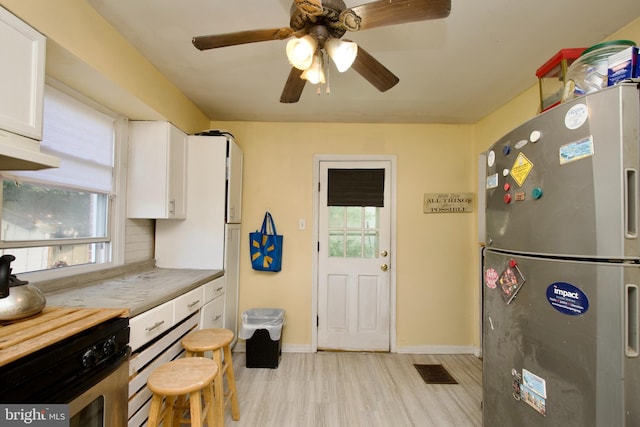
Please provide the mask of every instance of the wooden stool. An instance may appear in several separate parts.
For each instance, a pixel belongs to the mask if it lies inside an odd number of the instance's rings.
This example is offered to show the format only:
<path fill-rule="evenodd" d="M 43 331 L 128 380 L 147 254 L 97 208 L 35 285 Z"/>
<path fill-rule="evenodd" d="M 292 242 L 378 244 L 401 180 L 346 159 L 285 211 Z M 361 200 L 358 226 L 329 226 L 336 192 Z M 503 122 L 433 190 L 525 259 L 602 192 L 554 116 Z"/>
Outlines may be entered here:
<path fill-rule="evenodd" d="M 148 427 L 157 427 L 160 420 L 164 420 L 164 427 L 172 426 L 174 421 L 180 414 L 174 412 L 176 399 L 181 395 L 189 394 L 190 421 L 192 426 L 202 426 L 204 413 L 208 427 L 218 427 L 214 414 L 213 380 L 220 374 L 217 364 L 210 359 L 201 357 L 177 359 L 161 366 L 152 372 L 146 382 L 153 394 L 148 422 Z M 205 405 L 202 409 L 202 395 L 204 395 Z M 162 410 L 163 399 L 165 401 L 164 410 Z"/>
<path fill-rule="evenodd" d="M 214 382 L 214 388 L 218 407 L 221 413 L 221 419 L 224 420 L 224 411 L 225 403 L 230 402 L 232 419 L 236 421 L 240 420 L 240 412 L 238 402 L 230 345 L 234 338 L 234 334 L 231 330 L 222 328 L 211 328 L 191 332 L 182 339 L 182 346 L 185 348 L 187 357 L 194 356 L 201 356 L 208 351 L 212 351 L 214 359 L 218 364 L 221 374 Z M 228 392 L 224 394 L 224 379 L 225 375 L 227 379 Z"/>

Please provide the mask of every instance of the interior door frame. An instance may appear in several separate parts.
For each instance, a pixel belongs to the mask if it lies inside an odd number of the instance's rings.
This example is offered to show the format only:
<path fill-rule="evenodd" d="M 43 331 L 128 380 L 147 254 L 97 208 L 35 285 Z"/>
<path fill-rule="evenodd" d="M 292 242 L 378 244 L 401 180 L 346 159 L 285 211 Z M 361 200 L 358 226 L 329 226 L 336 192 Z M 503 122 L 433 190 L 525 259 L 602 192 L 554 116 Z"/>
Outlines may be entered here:
<path fill-rule="evenodd" d="M 396 237 L 397 232 L 396 217 L 397 193 L 397 176 L 396 155 L 372 155 L 322 154 L 316 154 L 313 159 L 313 246 L 312 251 L 313 255 L 312 268 L 312 306 L 310 324 L 311 322 L 311 352 L 317 352 L 318 346 L 317 318 L 318 314 L 318 286 L 319 282 L 318 275 L 319 254 L 317 247 L 319 240 L 319 194 L 318 187 L 320 180 L 320 163 L 324 161 L 339 162 L 378 161 L 389 161 L 391 169 L 389 175 L 391 180 L 390 185 L 390 229 L 390 255 L 389 284 L 390 288 L 389 303 L 389 327 L 390 353 L 397 353 L 396 336 Z"/>

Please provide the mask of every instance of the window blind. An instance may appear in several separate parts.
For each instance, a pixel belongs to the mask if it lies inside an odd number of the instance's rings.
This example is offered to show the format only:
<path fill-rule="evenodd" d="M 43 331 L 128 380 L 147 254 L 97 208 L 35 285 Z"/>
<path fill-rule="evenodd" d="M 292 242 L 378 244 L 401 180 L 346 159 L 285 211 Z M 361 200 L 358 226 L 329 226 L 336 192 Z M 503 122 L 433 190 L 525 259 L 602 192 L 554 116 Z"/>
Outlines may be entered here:
<path fill-rule="evenodd" d="M 361 206 L 384 207 L 384 169 L 328 169 L 328 177 L 327 206 Z"/>
<path fill-rule="evenodd" d="M 43 139 L 40 151 L 59 157 L 61 161 L 61 168 L 45 169 L 37 171 L 14 172 L 13 175 L 39 182 L 49 183 L 80 190 L 86 190 L 108 194 L 112 191 L 114 160 L 114 118 L 50 86 L 45 86 L 43 125 Z"/>

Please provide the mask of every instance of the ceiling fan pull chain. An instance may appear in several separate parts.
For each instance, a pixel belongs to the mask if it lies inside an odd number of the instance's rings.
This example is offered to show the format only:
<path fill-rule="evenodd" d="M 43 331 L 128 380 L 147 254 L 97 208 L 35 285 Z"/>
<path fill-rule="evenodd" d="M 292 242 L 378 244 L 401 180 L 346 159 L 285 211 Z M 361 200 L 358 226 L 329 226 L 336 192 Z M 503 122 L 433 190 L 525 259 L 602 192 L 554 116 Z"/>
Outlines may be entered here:
<path fill-rule="evenodd" d="M 325 63 L 326 71 L 325 69 L 326 81 L 326 87 L 325 92 L 328 96 L 331 92 L 330 87 L 330 69 L 331 69 L 328 58 L 327 57 Z M 325 54 L 326 56 L 326 51 Z"/>

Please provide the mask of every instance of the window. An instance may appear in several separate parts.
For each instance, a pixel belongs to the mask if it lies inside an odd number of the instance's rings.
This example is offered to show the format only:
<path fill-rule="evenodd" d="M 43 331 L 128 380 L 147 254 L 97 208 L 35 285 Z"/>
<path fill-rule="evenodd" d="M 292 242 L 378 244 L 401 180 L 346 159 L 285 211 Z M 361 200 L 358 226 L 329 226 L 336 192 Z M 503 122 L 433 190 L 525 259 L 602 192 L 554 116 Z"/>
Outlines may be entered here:
<path fill-rule="evenodd" d="M 96 109 L 83 102 L 47 85 L 45 92 L 42 151 L 61 158 L 61 168 L 32 171 L 3 173 L 2 182 L 0 244 L 0 254 L 12 254 L 17 258 L 12 264 L 13 273 L 21 273 L 57 269 L 75 266 L 93 266 L 110 262 L 112 257 L 112 235 L 111 226 L 114 174 L 115 118 Z"/>
<path fill-rule="evenodd" d="M 327 203 L 329 211 L 328 235 L 329 247 L 329 257 L 344 258 L 375 258 L 379 251 L 380 229 L 380 209 L 384 203 L 384 169 L 328 169 L 328 180 Z"/>

